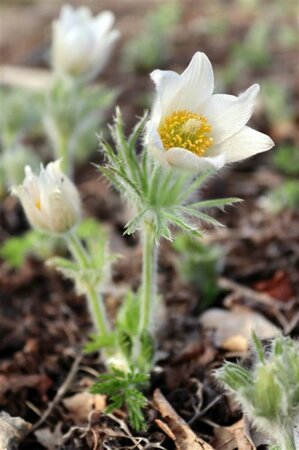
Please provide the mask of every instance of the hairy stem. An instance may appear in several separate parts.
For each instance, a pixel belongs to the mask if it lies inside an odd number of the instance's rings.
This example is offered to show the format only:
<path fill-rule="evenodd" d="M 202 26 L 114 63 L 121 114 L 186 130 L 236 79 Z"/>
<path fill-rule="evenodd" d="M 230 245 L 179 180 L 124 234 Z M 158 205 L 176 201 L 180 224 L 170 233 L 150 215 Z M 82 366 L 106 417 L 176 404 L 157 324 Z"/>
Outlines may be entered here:
<path fill-rule="evenodd" d="M 152 319 L 152 313 L 156 297 L 156 270 L 157 248 L 155 241 L 153 226 L 150 222 L 144 222 L 143 227 L 143 260 L 142 277 L 141 298 L 140 309 L 139 332 L 141 335 L 143 331 L 147 331 L 150 327 Z"/>
<path fill-rule="evenodd" d="M 281 445 L 281 450 L 296 450 L 296 443 L 295 445 L 293 430 L 291 429 L 289 433 L 284 434 L 281 438 L 280 447 Z"/>
<path fill-rule="evenodd" d="M 89 309 L 94 323 L 94 325 L 100 335 L 106 335 L 109 331 L 109 326 L 104 307 L 103 300 L 96 286 L 90 284 L 86 286 L 86 295 L 88 302 Z M 76 235 L 71 231 L 67 236 L 67 240 L 68 246 L 73 256 L 83 270 L 88 270 L 89 264 L 89 258 L 82 244 Z"/>
<path fill-rule="evenodd" d="M 69 138 L 63 132 L 59 132 L 59 141 L 57 145 L 56 151 L 57 157 L 61 159 L 61 167 L 64 172 L 69 176 L 72 176 L 72 168 L 71 168 L 69 152 L 68 153 Z"/>

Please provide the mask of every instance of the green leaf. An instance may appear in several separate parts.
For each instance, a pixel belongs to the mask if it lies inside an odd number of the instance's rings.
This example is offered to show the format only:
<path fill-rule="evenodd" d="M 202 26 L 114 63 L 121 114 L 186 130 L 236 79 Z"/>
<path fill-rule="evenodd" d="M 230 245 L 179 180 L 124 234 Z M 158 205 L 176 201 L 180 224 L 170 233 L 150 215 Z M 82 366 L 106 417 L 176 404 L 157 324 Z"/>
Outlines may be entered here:
<path fill-rule="evenodd" d="M 261 341 L 258 337 L 254 331 L 253 330 L 251 336 L 255 351 L 257 355 L 260 362 L 262 363 L 266 362 L 265 361 L 264 349 Z"/>
<path fill-rule="evenodd" d="M 139 362 L 139 366 L 142 367 L 146 367 L 150 368 L 152 364 L 155 352 L 155 343 L 153 338 L 148 331 L 144 331 L 140 337 L 140 345 Z"/>
<path fill-rule="evenodd" d="M 117 329 L 121 330 L 127 333 L 131 336 L 135 336 L 138 334 L 139 316 L 139 299 L 138 294 L 133 293 L 132 291 L 128 291 L 125 296 L 122 304 L 118 312 L 116 323 Z"/>
<path fill-rule="evenodd" d="M 217 208 L 222 208 L 226 206 L 230 206 L 236 203 L 242 202 L 244 200 L 237 198 L 232 197 L 230 198 L 225 198 L 209 200 L 199 201 L 201 202 L 191 203 L 190 207 L 198 209 Z"/>
<path fill-rule="evenodd" d="M 62 249 L 63 247 L 61 239 L 47 235 L 36 230 L 31 230 L 20 236 L 9 238 L 4 242 L 0 248 L 0 257 L 6 260 L 6 261 L 11 267 L 18 268 L 23 265 L 27 256 L 31 255 L 35 255 L 42 259 L 46 259 L 55 253 L 59 248 Z"/>
<path fill-rule="evenodd" d="M 130 425 L 137 431 L 145 428 L 145 422 L 142 410 L 147 405 L 147 400 L 141 390 L 146 387 L 148 380 L 148 375 L 144 373 L 139 372 L 132 368 L 129 372 L 125 373 L 118 369 L 113 368 L 110 373 L 103 374 L 99 377 L 99 381 L 94 384 L 91 389 L 91 393 L 108 395 L 109 401 L 106 410 L 107 413 L 113 412 L 114 409 L 118 409 L 125 406 L 127 408 Z"/>
<path fill-rule="evenodd" d="M 111 333 L 104 335 L 99 336 L 101 335 L 94 334 L 90 335 L 89 340 L 85 345 L 84 348 L 84 352 L 87 353 L 91 353 L 96 352 L 104 348 L 105 349 L 112 349 L 116 347 L 117 340 L 116 333 L 111 332 Z"/>

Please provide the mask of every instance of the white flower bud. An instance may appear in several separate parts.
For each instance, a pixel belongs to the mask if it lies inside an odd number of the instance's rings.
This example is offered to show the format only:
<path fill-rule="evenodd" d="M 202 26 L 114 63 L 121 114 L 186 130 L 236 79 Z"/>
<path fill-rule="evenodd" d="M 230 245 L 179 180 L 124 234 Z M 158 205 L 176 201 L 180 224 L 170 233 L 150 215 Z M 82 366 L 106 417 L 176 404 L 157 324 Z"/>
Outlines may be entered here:
<path fill-rule="evenodd" d="M 69 5 L 65 5 L 61 11 L 59 19 L 53 23 L 52 54 L 52 67 L 58 72 L 69 75 L 73 77 L 92 79 L 101 71 L 107 63 L 116 41 L 119 36 L 119 31 L 111 29 L 114 23 L 114 17 L 113 13 L 109 11 L 105 11 L 93 18 L 89 8 L 83 7 L 75 9 Z"/>
<path fill-rule="evenodd" d="M 33 227 L 43 231 L 59 234 L 67 232 L 78 223 L 81 215 L 81 204 L 79 194 L 75 186 L 60 169 L 60 160 L 48 164 L 45 169 L 42 165 L 39 176 L 33 173 L 30 166 L 25 166 L 25 178 L 22 185 L 12 188 L 12 194 L 17 196 L 20 200 L 26 214 L 28 220 Z"/>

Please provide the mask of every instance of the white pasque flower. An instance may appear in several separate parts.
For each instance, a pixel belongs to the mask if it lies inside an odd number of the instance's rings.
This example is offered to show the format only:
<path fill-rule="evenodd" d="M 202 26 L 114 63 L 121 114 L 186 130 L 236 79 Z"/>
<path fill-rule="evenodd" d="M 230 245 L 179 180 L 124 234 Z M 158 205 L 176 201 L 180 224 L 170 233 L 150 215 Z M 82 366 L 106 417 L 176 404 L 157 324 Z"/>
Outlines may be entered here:
<path fill-rule="evenodd" d="M 237 97 L 232 95 L 220 94 L 213 94 L 214 88 L 214 78 L 212 65 L 205 53 L 197 52 L 184 72 L 180 75 L 173 71 L 154 70 L 150 75 L 156 85 L 157 93 L 150 120 L 147 125 L 146 137 L 145 141 L 154 158 L 162 164 L 189 170 L 204 171 L 213 168 L 219 169 L 226 163 L 238 161 L 259 153 L 269 150 L 274 144 L 270 137 L 251 128 L 246 125 L 252 114 L 259 88 L 259 84 L 254 84 Z"/>
<path fill-rule="evenodd" d="M 104 11 L 93 18 L 90 10 L 84 6 L 76 9 L 69 5 L 64 5 L 61 10 L 60 17 L 53 24 L 52 53 L 52 65 L 54 70 L 71 76 L 92 79 L 104 68 L 107 63 L 115 43 L 119 36 L 119 31 L 112 28 L 115 18 L 113 13 L 109 11 Z"/>
<path fill-rule="evenodd" d="M 25 178 L 22 185 L 16 186 L 11 189 L 12 194 L 17 196 L 20 200 L 28 220 L 33 227 L 43 231 L 60 234 L 69 231 L 72 227 L 78 223 L 81 215 L 81 204 L 79 194 L 75 186 L 60 169 L 60 159 L 50 163 L 45 168 L 41 165 L 39 176 L 33 173 L 30 166 L 25 166 Z"/>

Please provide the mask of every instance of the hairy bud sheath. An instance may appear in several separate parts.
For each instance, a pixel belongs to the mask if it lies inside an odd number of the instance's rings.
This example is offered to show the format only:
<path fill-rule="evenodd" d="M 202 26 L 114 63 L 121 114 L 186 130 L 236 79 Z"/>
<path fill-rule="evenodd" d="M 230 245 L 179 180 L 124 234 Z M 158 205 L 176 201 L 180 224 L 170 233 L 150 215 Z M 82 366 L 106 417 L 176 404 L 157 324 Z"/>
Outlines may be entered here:
<path fill-rule="evenodd" d="M 22 185 L 11 188 L 12 194 L 17 196 L 20 200 L 28 220 L 33 227 L 43 231 L 58 234 L 64 233 L 68 231 L 76 225 L 80 219 L 81 213 L 81 204 L 79 194 L 76 187 L 70 180 L 60 169 L 60 160 L 48 164 L 45 169 L 42 165 L 38 176 L 33 173 L 30 166 L 26 166 L 25 171 L 25 178 Z"/>

